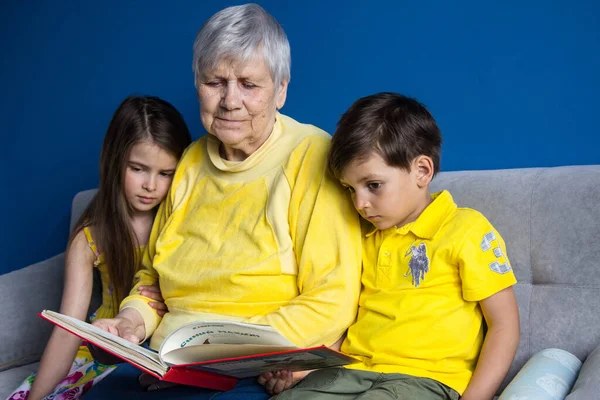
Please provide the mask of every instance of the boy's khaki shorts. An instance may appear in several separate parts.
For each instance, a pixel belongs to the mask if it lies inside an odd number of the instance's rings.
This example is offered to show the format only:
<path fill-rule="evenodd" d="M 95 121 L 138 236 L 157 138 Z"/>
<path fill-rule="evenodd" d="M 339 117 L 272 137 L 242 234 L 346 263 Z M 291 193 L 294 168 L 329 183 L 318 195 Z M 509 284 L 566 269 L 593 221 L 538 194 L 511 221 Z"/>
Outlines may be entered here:
<path fill-rule="evenodd" d="M 271 398 L 278 400 L 383 400 L 458 400 L 460 396 L 456 391 L 435 380 L 400 374 L 386 374 L 340 368 L 329 368 L 312 372 L 305 378 L 294 385 L 289 389 Z"/>

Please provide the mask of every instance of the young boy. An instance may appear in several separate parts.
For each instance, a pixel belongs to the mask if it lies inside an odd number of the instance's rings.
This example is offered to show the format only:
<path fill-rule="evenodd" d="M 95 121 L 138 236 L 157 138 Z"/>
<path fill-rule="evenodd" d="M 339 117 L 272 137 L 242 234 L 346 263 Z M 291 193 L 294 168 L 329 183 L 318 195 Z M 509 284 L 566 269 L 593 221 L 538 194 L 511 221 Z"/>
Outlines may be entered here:
<path fill-rule="evenodd" d="M 439 170 L 441 135 L 436 123 L 425 107 L 415 100 L 392 93 L 382 93 L 359 99 L 342 117 L 332 141 L 329 163 L 333 173 L 350 192 L 356 208 L 363 218 L 372 224 L 364 236 L 362 286 L 356 322 L 349 328 L 340 351 L 359 359 L 360 363 L 343 368 L 317 370 L 274 398 L 299 400 L 394 399 L 492 399 L 510 366 L 519 343 L 519 320 L 517 304 L 512 285 L 517 283 L 507 257 L 503 239 L 483 215 L 472 209 L 458 208 L 449 192 L 429 193 L 429 183 Z M 275 394 L 292 384 L 293 375 L 284 371 L 260 376 L 259 381 Z"/>

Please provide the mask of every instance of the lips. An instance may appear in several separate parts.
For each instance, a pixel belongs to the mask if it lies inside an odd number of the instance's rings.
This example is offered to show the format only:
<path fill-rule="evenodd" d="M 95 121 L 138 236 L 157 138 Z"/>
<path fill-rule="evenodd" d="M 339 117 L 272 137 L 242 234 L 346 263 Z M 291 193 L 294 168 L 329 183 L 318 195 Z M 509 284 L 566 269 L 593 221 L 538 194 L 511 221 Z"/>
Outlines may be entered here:
<path fill-rule="evenodd" d="M 243 119 L 227 118 L 219 117 L 214 118 L 222 122 L 240 123 L 244 121 Z"/>
<path fill-rule="evenodd" d="M 146 204 L 150 204 L 154 202 L 155 200 L 155 199 L 151 197 L 137 196 L 142 203 Z"/>

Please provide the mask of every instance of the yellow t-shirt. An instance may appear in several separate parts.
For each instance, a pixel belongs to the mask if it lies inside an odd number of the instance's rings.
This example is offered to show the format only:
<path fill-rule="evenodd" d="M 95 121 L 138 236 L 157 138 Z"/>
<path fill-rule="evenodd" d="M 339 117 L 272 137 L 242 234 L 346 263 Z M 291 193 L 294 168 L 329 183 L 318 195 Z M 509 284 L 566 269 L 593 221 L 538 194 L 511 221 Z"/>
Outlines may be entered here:
<path fill-rule="evenodd" d="M 134 307 L 144 318 L 147 335 L 153 334 L 150 346 L 157 349 L 166 335 L 183 324 L 202 319 L 229 319 L 271 325 L 296 345 L 304 346 L 334 343 L 355 319 L 360 288 L 361 242 L 359 219 L 346 192 L 327 172 L 326 165 L 330 139 L 328 134 L 314 126 L 301 124 L 279 113 L 272 133 L 265 143 L 247 159 L 238 163 L 227 162 L 219 157 L 219 142 L 211 135 L 201 138 L 189 147 L 178 165 L 170 192 L 160 208 L 149 240 L 148 249 L 131 295 L 121 304 L 121 308 Z M 169 311 L 161 321 L 145 299 L 137 294 L 137 286 L 158 281 Z"/>
<path fill-rule="evenodd" d="M 448 191 L 432 195 L 434 200 L 415 221 L 398 228 L 391 228 L 383 231 L 375 230 L 366 236 L 363 243 L 363 265 L 362 284 L 357 321 L 349 328 L 347 337 L 342 346 L 342 352 L 361 359 L 362 363 L 348 367 L 363 370 L 388 373 L 399 373 L 435 379 L 462 394 L 471 379 L 484 338 L 484 320 L 478 302 L 516 283 L 515 278 L 507 257 L 504 241 L 487 219 L 475 210 L 457 207 Z"/>

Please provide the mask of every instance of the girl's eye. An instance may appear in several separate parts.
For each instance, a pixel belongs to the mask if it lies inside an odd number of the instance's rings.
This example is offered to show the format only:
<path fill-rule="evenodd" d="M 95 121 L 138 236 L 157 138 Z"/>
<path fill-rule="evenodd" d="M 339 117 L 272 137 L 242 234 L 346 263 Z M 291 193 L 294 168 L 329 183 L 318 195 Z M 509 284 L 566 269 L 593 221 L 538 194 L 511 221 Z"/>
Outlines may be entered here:
<path fill-rule="evenodd" d="M 160 175 L 164 177 L 170 177 L 174 174 L 170 172 L 161 172 Z"/>
<path fill-rule="evenodd" d="M 345 188 L 351 193 L 354 193 L 355 192 L 353 188 L 349 186 Z"/>
<path fill-rule="evenodd" d="M 140 172 L 143 170 L 139 167 L 131 166 L 130 168 L 135 172 Z"/>

